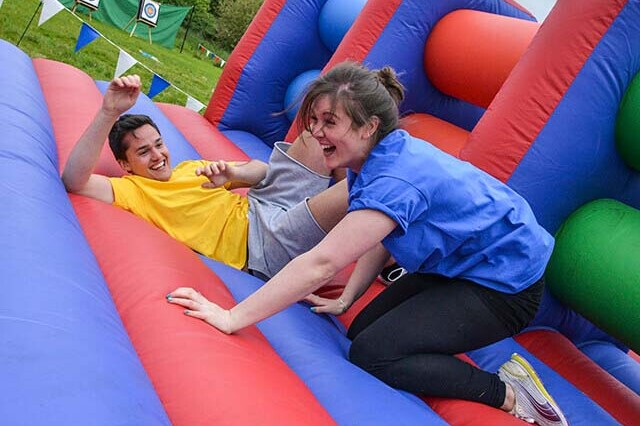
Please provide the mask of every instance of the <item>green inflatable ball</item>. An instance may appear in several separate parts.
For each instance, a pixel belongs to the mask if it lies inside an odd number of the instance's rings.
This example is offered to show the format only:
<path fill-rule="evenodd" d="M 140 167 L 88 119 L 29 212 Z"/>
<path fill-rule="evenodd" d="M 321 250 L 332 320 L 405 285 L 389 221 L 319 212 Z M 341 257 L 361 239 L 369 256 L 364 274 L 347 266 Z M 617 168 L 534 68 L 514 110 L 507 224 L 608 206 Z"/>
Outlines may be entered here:
<path fill-rule="evenodd" d="M 618 113 L 616 123 L 616 146 L 619 154 L 627 165 L 636 170 L 640 171 L 640 73 L 635 76 L 630 84 L 622 100 Z"/>
<path fill-rule="evenodd" d="M 640 353 L 640 211 L 617 201 L 609 199 L 601 199 L 584 205 L 570 216 L 557 232 L 555 248 L 546 272 L 546 281 L 551 292 L 561 301 L 579 313 L 612 336 L 617 338 L 635 351 Z"/>

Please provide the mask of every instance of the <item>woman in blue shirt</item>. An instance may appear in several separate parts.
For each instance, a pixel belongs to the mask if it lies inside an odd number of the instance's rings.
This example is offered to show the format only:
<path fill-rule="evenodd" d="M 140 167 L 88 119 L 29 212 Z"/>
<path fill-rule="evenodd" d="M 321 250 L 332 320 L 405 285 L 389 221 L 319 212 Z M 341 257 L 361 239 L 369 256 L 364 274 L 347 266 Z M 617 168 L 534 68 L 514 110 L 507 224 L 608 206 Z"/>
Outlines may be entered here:
<path fill-rule="evenodd" d="M 229 333 L 268 317 L 303 297 L 314 304 L 314 312 L 344 313 L 377 276 L 391 256 L 409 272 L 372 301 L 356 318 L 347 333 L 352 340 L 350 360 L 394 387 L 424 395 L 466 399 L 494 406 L 524 419 L 546 425 L 566 425 L 565 418 L 528 363 L 516 354 L 495 373 L 483 371 L 456 358 L 455 354 L 477 349 L 518 333 L 535 315 L 544 287 L 542 277 L 553 247 L 553 239 L 537 222 L 527 202 L 507 186 L 473 166 L 451 156 L 397 128 L 398 108 L 405 91 L 391 68 L 372 71 L 359 64 L 348 62 L 338 65 L 310 85 L 299 112 L 300 122 L 321 143 L 327 168 L 348 167 L 349 212 L 318 246 L 295 259 L 250 297 L 230 310 L 224 310 L 191 289 L 181 288 L 168 295 L 169 301 L 188 308 L 186 313 Z M 341 296 L 336 301 L 310 295 L 351 262 L 358 262 Z"/>

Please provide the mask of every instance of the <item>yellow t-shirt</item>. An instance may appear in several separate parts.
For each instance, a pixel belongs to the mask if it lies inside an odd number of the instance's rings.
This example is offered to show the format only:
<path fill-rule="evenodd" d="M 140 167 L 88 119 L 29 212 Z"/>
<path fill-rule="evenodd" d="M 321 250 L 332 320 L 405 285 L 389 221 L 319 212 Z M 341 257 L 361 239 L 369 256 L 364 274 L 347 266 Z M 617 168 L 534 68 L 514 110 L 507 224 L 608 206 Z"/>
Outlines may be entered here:
<path fill-rule="evenodd" d="M 206 177 L 194 175 L 196 168 L 206 165 L 207 161 L 185 161 L 176 166 L 169 181 L 164 182 L 133 175 L 110 179 L 113 187 L 115 205 L 131 212 L 160 228 L 195 251 L 239 269 L 243 268 L 247 260 L 248 218 L 248 199 L 223 188 L 210 189 L 201 187 L 201 184 L 208 181 Z"/>

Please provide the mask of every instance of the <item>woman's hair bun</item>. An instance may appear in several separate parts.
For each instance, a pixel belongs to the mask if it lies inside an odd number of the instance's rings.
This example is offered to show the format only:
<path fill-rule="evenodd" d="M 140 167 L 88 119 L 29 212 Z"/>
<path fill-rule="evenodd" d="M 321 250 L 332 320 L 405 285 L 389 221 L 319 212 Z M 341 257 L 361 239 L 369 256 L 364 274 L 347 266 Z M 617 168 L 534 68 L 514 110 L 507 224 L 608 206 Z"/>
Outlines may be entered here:
<path fill-rule="evenodd" d="M 404 98 L 404 87 L 401 82 L 400 82 L 394 69 L 388 66 L 386 66 L 376 71 L 376 76 L 380 83 L 384 85 L 387 90 L 398 106 Z"/>

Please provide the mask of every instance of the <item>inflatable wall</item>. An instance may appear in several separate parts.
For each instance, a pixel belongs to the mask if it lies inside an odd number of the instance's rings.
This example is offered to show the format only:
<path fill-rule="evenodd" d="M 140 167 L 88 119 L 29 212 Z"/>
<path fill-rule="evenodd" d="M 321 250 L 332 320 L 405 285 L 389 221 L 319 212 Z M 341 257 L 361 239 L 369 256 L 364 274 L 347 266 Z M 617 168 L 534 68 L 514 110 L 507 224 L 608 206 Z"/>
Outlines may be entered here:
<path fill-rule="evenodd" d="M 295 106 L 309 81 L 338 62 L 351 58 L 375 68 L 391 64 L 400 74 L 408 95 L 402 107 L 404 128 L 503 180 L 528 199 L 541 223 L 557 237 L 557 246 L 547 272 L 549 287 L 536 320 L 519 335 L 460 357 L 493 372 L 515 351 L 529 358 L 572 425 L 633 425 L 640 419 L 640 367 L 634 351 L 640 351 L 640 266 L 636 260 L 640 239 L 640 124 L 640 0 L 561 0 L 542 26 L 514 1 L 490 0 L 368 0 L 267 0 L 230 58 L 204 115 L 174 105 L 156 104 L 142 95 L 133 111 L 153 116 L 176 162 L 193 158 L 226 159 L 266 158 L 274 141 L 295 137 Z M 95 82 L 80 70 L 58 62 L 30 58 L 13 45 L 0 40 L 0 224 L 2 286 L 0 354 L 5 373 L 0 381 L 2 424 L 243 425 L 370 425 L 463 424 L 520 425 L 521 421 L 498 410 L 463 401 L 416 396 L 391 388 L 349 363 L 345 326 L 382 287 L 378 282 L 342 317 L 315 315 L 302 303 L 229 337 L 183 315 L 163 297 L 177 286 L 190 285 L 225 307 L 250 295 L 262 281 L 199 255 L 142 220 L 120 209 L 65 192 L 59 176 L 70 151 L 98 109 L 106 82 Z M 105 148 L 96 172 L 114 176 L 123 173 Z M 349 275 L 347 269 L 323 292 L 334 295 Z"/>

